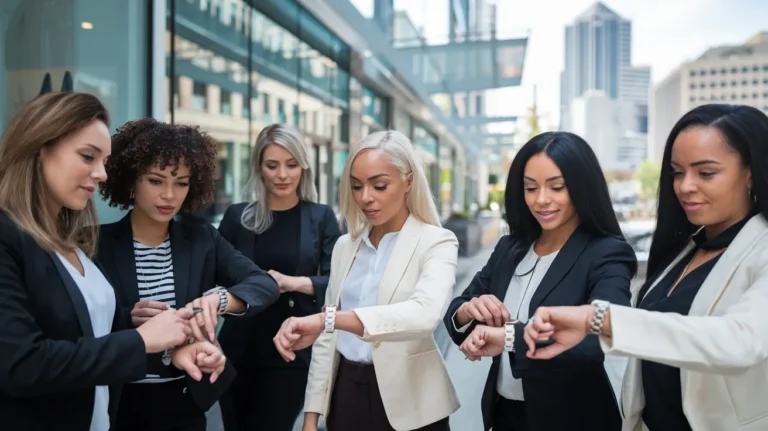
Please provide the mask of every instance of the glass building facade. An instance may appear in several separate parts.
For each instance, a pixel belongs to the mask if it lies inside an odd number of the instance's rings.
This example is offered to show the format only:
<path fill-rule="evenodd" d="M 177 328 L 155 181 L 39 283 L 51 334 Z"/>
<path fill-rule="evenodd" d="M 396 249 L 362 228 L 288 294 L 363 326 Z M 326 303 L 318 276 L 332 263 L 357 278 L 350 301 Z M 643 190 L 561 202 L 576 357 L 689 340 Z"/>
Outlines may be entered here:
<path fill-rule="evenodd" d="M 253 144 L 259 132 L 270 123 L 291 123 L 303 132 L 313 165 L 320 202 L 338 207 L 338 187 L 342 170 L 351 146 L 373 131 L 397 129 L 409 137 L 424 160 L 435 198 L 448 204 L 457 197 L 445 193 L 447 180 L 440 170 L 449 168 L 457 152 L 443 145 L 444 138 L 417 113 L 425 110 L 424 106 L 396 98 L 384 83 L 351 65 L 371 53 L 353 52 L 345 42 L 294 0 L 3 0 L 0 12 L 0 132 L 19 108 L 43 91 L 80 91 L 94 94 L 104 102 L 112 117 L 112 132 L 127 121 L 150 116 L 176 124 L 196 125 L 220 142 L 215 203 L 199 215 L 216 223 L 230 204 L 254 198 L 245 194 L 253 168 L 251 162 Z M 124 213 L 97 201 L 101 222 L 113 222 Z"/>

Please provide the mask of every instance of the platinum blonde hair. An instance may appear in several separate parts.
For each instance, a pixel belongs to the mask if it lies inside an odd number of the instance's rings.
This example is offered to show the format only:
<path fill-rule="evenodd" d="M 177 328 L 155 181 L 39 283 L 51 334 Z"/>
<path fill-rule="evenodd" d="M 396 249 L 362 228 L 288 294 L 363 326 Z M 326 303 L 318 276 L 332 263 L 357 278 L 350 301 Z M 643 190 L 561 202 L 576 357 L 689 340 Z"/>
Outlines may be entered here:
<path fill-rule="evenodd" d="M 422 161 L 415 153 L 412 142 L 404 135 L 397 131 L 379 131 L 369 135 L 360 142 L 356 150 L 348 157 L 343 170 L 340 183 L 340 210 L 345 219 L 350 237 L 357 238 L 363 231 L 367 223 L 366 218 L 354 199 L 352 191 L 351 173 L 352 165 L 359 154 L 364 151 L 374 149 L 380 150 L 389 156 L 391 164 L 398 169 L 403 180 L 412 175 L 411 189 L 406 196 L 406 205 L 410 213 L 421 222 L 441 227 L 438 210 L 431 193 Z"/>
<path fill-rule="evenodd" d="M 289 152 L 302 168 L 302 174 L 297 190 L 300 201 L 316 202 L 318 194 L 314 182 L 314 175 L 310 160 L 303 136 L 297 129 L 289 125 L 281 123 L 267 126 L 259 134 L 256 139 L 251 158 L 251 174 L 249 182 L 246 188 L 247 199 L 252 200 L 244 209 L 241 219 L 241 224 L 247 229 L 257 234 L 263 233 L 272 225 L 273 217 L 268 202 L 268 192 L 261 173 L 261 167 L 264 150 L 269 145 L 277 145 Z"/>

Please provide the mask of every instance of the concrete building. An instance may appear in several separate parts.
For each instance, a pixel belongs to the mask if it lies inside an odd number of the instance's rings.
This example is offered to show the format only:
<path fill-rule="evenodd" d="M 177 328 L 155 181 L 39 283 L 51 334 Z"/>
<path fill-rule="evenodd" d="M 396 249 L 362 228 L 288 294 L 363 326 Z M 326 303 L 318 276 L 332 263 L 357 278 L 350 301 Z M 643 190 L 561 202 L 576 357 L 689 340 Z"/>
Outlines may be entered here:
<path fill-rule="evenodd" d="M 761 32 L 739 45 L 729 45 L 713 47 L 694 60 L 681 65 L 655 86 L 651 102 L 651 131 L 653 152 L 653 159 L 660 161 L 666 140 L 674 125 L 683 114 L 697 106 L 709 103 L 724 103 L 749 105 L 768 113 L 768 32 Z"/>

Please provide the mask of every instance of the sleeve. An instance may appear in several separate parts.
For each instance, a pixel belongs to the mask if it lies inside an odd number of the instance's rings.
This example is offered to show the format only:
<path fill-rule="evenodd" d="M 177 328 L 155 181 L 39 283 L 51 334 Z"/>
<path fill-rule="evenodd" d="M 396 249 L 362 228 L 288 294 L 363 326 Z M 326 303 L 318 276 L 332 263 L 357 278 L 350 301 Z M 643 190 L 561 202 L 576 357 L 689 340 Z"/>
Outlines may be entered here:
<path fill-rule="evenodd" d="M 250 316 L 254 315 L 276 302 L 279 296 L 279 288 L 277 283 L 271 276 L 261 269 L 253 262 L 239 252 L 216 230 L 211 226 L 207 226 L 215 244 L 216 256 L 216 285 L 227 287 L 229 293 L 244 302 L 247 308 L 245 315 Z"/>
<path fill-rule="evenodd" d="M 457 326 L 456 317 L 458 310 L 464 303 L 468 302 L 473 298 L 489 294 L 494 271 L 503 252 L 502 250 L 506 250 L 511 240 L 510 236 L 505 236 L 498 241 L 495 248 L 487 262 L 481 270 L 477 272 L 470 283 L 461 295 L 453 299 L 449 306 L 446 314 L 444 317 L 444 323 L 450 337 L 456 345 L 461 345 L 469 334 L 475 322 L 471 321 L 459 329 Z"/>
<path fill-rule="evenodd" d="M 673 313 L 654 312 L 622 306 L 611 305 L 610 314 L 612 337 L 599 337 L 604 350 L 607 354 L 637 358 L 697 372 L 727 375 L 743 373 L 748 369 L 768 359 L 768 270 L 768 254 L 764 250 L 750 270 L 755 274 L 749 276 L 749 285 L 738 301 L 726 308 L 722 315 L 702 316 L 685 316 Z"/>
<path fill-rule="evenodd" d="M 610 238 L 604 240 L 606 245 L 602 254 L 595 257 L 587 278 L 588 290 L 588 304 L 597 299 L 604 300 L 617 305 L 630 305 L 630 285 L 633 271 L 637 263 L 635 254 L 631 247 L 625 241 Z M 567 367 L 582 363 L 603 363 L 605 358 L 597 337 L 588 337 L 578 345 L 549 361 L 529 360 L 526 355 L 528 349 L 522 335 L 526 324 L 519 321 L 515 326 L 515 352 L 511 354 L 513 374 L 516 378 L 529 377 L 540 371 Z"/>
<path fill-rule="evenodd" d="M 326 290 L 328 285 L 331 268 L 331 258 L 334 247 L 341 234 L 338 222 L 334 213 L 330 207 L 326 206 L 321 228 L 321 251 L 320 258 L 319 275 L 310 276 L 314 289 L 316 301 L 321 304 L 325 297 Z"/>
<path fill-rule="evenodd" d="M 413 295 L 405 301 L 392 304 L 360 308 L 353 310 L 361 321 L 365 329 L 361 338 L 365 341 L 405 341 L 431 334 L 440 322 L 445 312 L 453 292 L 457 268 L 458 250 L 458 242 L 454 234 L 446 229 L 440 229 L 439 237 L 424 254 L 420 275 L 416 283 Z"/>
<path fill-rule="evenodd" d="M 99 338 L 82 337 L 75 341 L 48 339 L 36 322 L 38 318 L 31 307 L 20 264 L 7 244 L 0 244 L 0 353 L 0 390 L 13 397 L 29 397 L 106 385 L 125 383 L 141 379 L 146 373 L 146 354 L 143 340 L 137 331 L 133 329 L 115 332 Z"/>
<path fill-rule="evenodd" d="M 328 393 L 328 388 L 329 378 L 334 359 L 335 353 L 332 349 L 332 339 L 336 334 L 323 332 L 312 346 L 312 353 L 305 394 L 304 411 L 317 413 L 323 415 Z M 343 237 L 335 245 L 331 260 L 331 273 L 335 268 L 339 268 L 338 255 L 337 251 L 345 241 Z M 324 305 L 332 302 L 333 293 L 336 286 L 329 284 L 325 294 Z"/>

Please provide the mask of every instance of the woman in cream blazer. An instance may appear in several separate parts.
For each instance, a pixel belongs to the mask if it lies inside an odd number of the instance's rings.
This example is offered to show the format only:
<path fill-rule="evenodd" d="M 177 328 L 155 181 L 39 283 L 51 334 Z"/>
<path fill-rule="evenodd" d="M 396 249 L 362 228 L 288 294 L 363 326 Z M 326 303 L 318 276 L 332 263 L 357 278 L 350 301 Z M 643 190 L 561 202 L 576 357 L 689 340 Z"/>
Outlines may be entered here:
<path fill-rule="evenodd" d="M 304 431 L 316 431 L 318 415 L 325 416 L 328 431 L 448 430 L 448 416 L 460 406 L 432 334 L 446 310 L 453 291 L 457 266 L 458 243 L 453 233 L 441 227 L 423 170 L 415 155 L 411 142 L 398 131 L 376 132 L 360 142 L 358 150 L 348 158 L 341 180 L 341 208 L 350 231 L 338 240 L 332 254 L 331 273 L 324 313 L 286 320 L 275 338 L 276 346 L 286 360 L 293 360 L 295 351 L 314 344 L 305 399 Z"/>
<path fill-rule="evenodd" d="M 704 105 L 686 114 L 673 129 L 665 150 L 661 176 L 657 226 L 651 249 L 646 284 L 632 296 L 634 308 L 601 303 L 580 307 L 539 308 L 535 316 L 535 322 L 526 329 L 525 337 L 530 346 L 549 338 L 555 341 L 553 345 L 538 349 L 530 355 L 535 358 L 549 358 L 571 347 L 589 332 L 598 334 L 605 353 L 630 357 L 622 391 L 624 430 L 762 431 L 768 429 L 768 253 L 768 224 L 764 202 L 768 202 L 768 117 L 757 109 L 745 106 Z"/>

